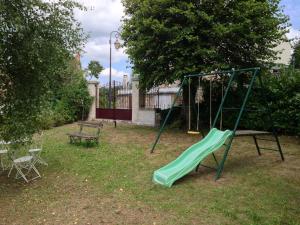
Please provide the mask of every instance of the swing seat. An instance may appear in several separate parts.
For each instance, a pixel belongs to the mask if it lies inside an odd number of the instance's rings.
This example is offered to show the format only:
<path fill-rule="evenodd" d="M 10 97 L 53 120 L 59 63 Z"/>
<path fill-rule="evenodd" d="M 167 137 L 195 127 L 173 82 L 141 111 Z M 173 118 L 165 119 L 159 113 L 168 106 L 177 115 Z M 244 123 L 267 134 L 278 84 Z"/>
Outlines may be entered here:
<path fill-rule="evenodd" d="M 198 131 L 192 131 L 190 130 L 186 133 L 189 134 L 194 134 L 192 135 L 200 134 L 200 132 Z"/>

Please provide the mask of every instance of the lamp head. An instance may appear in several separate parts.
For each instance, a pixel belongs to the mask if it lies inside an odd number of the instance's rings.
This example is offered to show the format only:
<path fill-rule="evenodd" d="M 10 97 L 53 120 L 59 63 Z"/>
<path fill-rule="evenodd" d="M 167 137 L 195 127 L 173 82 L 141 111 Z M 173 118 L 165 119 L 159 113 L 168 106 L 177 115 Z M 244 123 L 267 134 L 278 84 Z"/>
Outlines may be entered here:
<path fill-rule="evenodd" d="M 121 44 L 118 39 L 118 37 L 114 43 L 115 49 L 117 49 L 117 50 L 121 48 Z"/>

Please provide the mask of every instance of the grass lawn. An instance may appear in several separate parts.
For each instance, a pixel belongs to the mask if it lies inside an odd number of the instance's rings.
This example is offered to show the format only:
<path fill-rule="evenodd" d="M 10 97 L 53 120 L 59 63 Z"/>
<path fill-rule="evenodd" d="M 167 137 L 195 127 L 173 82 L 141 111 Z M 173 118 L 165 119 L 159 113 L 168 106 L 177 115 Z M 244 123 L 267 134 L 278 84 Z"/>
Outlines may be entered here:
<path fill-rule="evenodd" d="M 295 138 L 284 136 L 280 138 L 285 155 L 287 161 L 281 162 L 278 152 L 263 152 L 262 156 L 258 157 L 253 140 L 249 137 L 241 137 L 234 140 L 232 149 L 227 160 L 222 178 L 215 183 L 214 178 L 214 172 L 209 169 L 202 169 L 198 172 L 193 172 L 179 181 L 171 188 L 167 188 L 153 184 L 151 180 L 153 171 L 159 168 L 177 157 L 184 149 L 197 141 L 200 136 L 189 136 L 178 131 L 169 130 L 163 134 L 162 138 L 154 154 L 149 154 L 149 150 L 155 138 L 157 130 L 153 128 L 141 127 L 123 124 L 115 128 L 110 124 L 105 124 L 101 137 L 101 144 L 97 147 L 86 148 L 82 146 L 70 145 L 65 133 L 79 129 L 73 124 L 56 128 L 46 131 L 43 158 L 48 162 L 49 166 L 38 166 L 43 178 L 27 183 L 6 177 L 7 173 L 0 174 L 0 224 L 181 224 L 260 224 L 300 224 L 300 142 Z M 213 162 L 210 158 L 204 164 L 209 164 Z"/>

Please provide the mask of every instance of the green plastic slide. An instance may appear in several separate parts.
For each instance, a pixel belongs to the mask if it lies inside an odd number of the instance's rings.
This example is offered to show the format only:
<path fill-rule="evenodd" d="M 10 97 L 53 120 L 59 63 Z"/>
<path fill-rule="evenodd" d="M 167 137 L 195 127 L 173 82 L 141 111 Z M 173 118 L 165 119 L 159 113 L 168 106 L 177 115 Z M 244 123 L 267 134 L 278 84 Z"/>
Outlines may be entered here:
<path fill-rule="evenodd" d="M 221 131 L 215 128 L 212 128 L 205 138 L 198 142 L 193 145 L 187 149 L 176 159 L 165 166 L 155 171 L 153 177 L 153 182 L 169 187 L 171 187 L 174 182 L 187 174 L 197 167 L 198 164 L 206 157 L 220 148 L 232 134 L 232 131 L 228 130 L 224 131 Z"/>

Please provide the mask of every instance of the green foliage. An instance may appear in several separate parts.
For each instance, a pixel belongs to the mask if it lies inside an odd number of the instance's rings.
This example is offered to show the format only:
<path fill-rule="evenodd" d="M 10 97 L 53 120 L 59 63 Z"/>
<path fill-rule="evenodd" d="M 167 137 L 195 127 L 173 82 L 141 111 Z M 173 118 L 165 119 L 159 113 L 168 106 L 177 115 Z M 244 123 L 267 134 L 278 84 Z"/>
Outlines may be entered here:
<path fill-rule="evenodd" d="M 181 107 L 174 106 L 167 122 L 166 125 L 170 125 L 170 128 L 181 128 L 179 117 L 180 118 Z M 169 111 L 169 109 L 159 110 L 160 116 L 160 126 L 162 125 L 166 118 Z"/>
<path fill-rule="evenodd" d="M 298 70 L 282 69 L 278 76 L 265 71 L 262 76 L 264 85 L 264 89 L 259 88 L 259 83 L 257 81 L 253 90 L 246 108 L 249 109 L 260 110 L 257 112 L 250 111 L 244 113 L 238 127 L 244 129 L 263 130 L 272 130 L 270 118 L 267 114 L 271 114 L 271 116 L 275 126 L 280 133 L 299 135 L 300 131 L 300 71 Z M 247 86 L 241 86 L 238 88 L 231 88 L 225 103 L 225 107 L 230 108 L 239 108 L 247 89 Z M 209 115 L 209 84 L 205 82 L 202 82 L 204 94 L 204 100 L 201 104 L 200 108 L 201 120 L 203 126 L 208 127 Z M 213 81 L 212 104 L 212 119 L 214 119 L 222 97 L 221 94 L 221 82 L 217 81 Z M 223 111 L 223 124 L 225 128 L 232 129 L 237 118 L 238 111 Z M 196 121 L 194 117 L 192 126 Z"/>
<path fill-rule="evenodd" d="M 254 108 L 259 110 L 259 112 L 253 112 L 245 113 L 240 125 L 243 128 L 261 130 L 272 130 L 270 118 L 267 114 L 271 114 L 272 119 L 275 127 L 280 133 L 287 134 L 299 135 L 300 133 L 300 71 L 288 69 L 281 69 L 279 76 L 265 72 L 263 75 L 263 82 L 265 87 L 262 92 L 258 89 L 253 91 L 252 96 L 248 105 L 248 108 Z"/>
<path fill-rule="evenodd" d="M 300 135 L 300 70 L 291 71 L 293 70 L 282 70 L 280 76 L 276 77 L 272 76 L 265 80 L 267 88 L 266 92 L 273 119 L 277 128 L 283 133 Z"/>
<path fill-rule="evenodd" d="M 84 74 L 75 60 L 71 60 L 68 67 L 61 77 L 63 78 L 58 88 L 52 92 L 52 98 L 51 103 L 47 106 L 45 106 L 40 118 L 41 126 L 44 128 L 49 128 L 53 126 L 57 126 L 61 125 L 78 120 L 86 119 L 87 114 L 88 114 L 92 99 L 89 94 L 86 80 L 84 78 Z"/>
<path fill-rule="evenodd" d="M 283 13 L 279 5 L 280 0 L 264 0 L 260 1 L 238 0 L 231 1 L 221 0 L 214 1 L 208 0 L 181 1 L 171 0 L 123 0 L 126 15 L 123 26 L 122 35 L 135 73 L 139 74 L 141 88 L 146 88 L 165 83 L 171 83 L 177 80 L 182 80 L 184 74 L 226 67 L 249 67 L 261 65 L 264 61 L 274 58 L 277 54 L 272 50 L 283 38 L 286 31 L 288 18 Z"/>
<path fill-rule="evenodd" d="M 99 99 L 99 106 L 102 108 L 108 108 L 109 106 L 109 89 L 105 87 L 101 87 L 99 90 L 100 95 L 101 97 Z"/>
<path fill-rule="evenodd" d="M 97 80 L 99 77 L 99 75 L 104 68 L 103 67 L 98 61 L 93 60 L 91 61 L 90 62 L 88 66 L 88 71 L 90 78 L 95 77 Z"/>
<path fill-rule="evenodd" d="M 88 91 L 87 87 L 87 83 L 86 81 L 82 79 L 77 83 L 68 85 L 63 89 L 61 93 L 62 95 L 61 99 L 56 103 L 55 107 L 55 111 L 62 115 L 64 115 L 64 123 L 68 122 L 72 122 L 79 119 L 85 119 L 89 110 L 91 102 L 91 98 Z"/>
<path fill-rule="evenodd" d="M 293 67 L 297 69 L 300 69 L 300 39 L 296 44 L 294 48 L 293 59 L 292 59 L 293 61 L 291 62 Z"/>
<path fill-rule="evenodd" d="M 51 2 L 47 1 L 35 0 L 20 1 L 16 0 L 1 1 L 0 8 L 0 75 L 0 103 L 1 107 L 0 122 L 0 137 L 6 139 L 18 139 L 26 136 L 30 136 L 40 128 L 39 115 L 53 91 L 59 89 L 62 79 L 61 75 L 66 70 L 69 61 L 74 53 L 78 52 L 85 38 L 79 23 L 74 20 L 73 8 L 81 8 L 81 6 L 71 0 L 67 0 Z"/>

